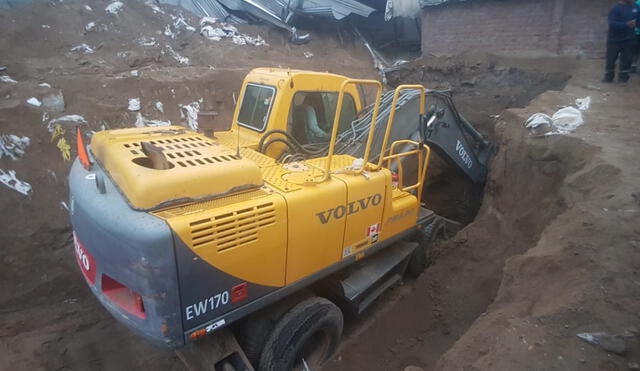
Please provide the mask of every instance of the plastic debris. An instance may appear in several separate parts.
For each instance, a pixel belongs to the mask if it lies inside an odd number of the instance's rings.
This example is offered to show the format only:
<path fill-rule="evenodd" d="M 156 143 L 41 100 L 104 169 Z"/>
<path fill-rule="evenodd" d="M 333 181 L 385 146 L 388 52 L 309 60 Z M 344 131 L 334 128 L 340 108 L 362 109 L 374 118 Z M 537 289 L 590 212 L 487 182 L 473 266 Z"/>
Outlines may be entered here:
<path fill-rule="evenodd" d="M 239 33 L 236 27 L 225 23 L 220 23 L 219 27 L 215 27 L 217 20 L 211 17 L 203 17 L 200 22 L 200 34 L 209 40 L 218 41 L 224 38 L 231 38 L 233 43 L 237 45 L 244 45 L 249 44 L 257 46 L 270 46 L 259 36 L 253 37 L 248 35 Z"/>
<path fill-rule="evenodd" d="M 610 335 L 604 332 L 595 332 L 593 333 L 580 333 L 576 335 L 579 338 L 590 344 L 599 346 L 604 350 L 610 353 L 614 353 L 620 355 L 625 355 L 627 352 L 627 346 L 624 340 L 621 336 Z"/>
<path fill-rule="evenodd" d="M 313 53 L 309 51 L 305 51 L 303 54 L 306 59 L 309 59 L 313 57 L 314 55 Z"/>
<path fill-rule="evenodd" d="M 35 97 L 32 97 L 27 100 L 27 103 L 36 107 L 40 107 L 42 104 L 42 102 Z"/>
<path fill-rule="evenodd" d="M 0 72 L 4 71 L 8 68 L 6 66 L 0 66 Z"/>
<path fill-rule="evenodd" d="M 1 182 L 8 187 L 28 197 L 32 192 L 32 188 L 30 184 L 23 181 L 17 179 L 16 174 L 14 170 L 9 170 L 6 172 L 0 168 L 0 182 Z"/>
<path fill-rule="evenodd" d="M 123 3 L 119 1 L 117 1 L 110 3 L 105 9 L 106 13 L 114 16 L 118 14 L 122 11 Z"/>
<path fill-rule="evenodd" d="M 184 28 L 185 29 L 191 32 L 195 32 L 196 28 L 188 24 L 182 15 L 176 16 L 171 15 L 173 16 L 171 16 L 174 21 L 173 27 L 178 31 Z"/>
<path fill-rule="evenodd" d="M 171 39 L 175 39 L 177 35 L 173 31 L 170 25 L 168 24 L 167 23 L 163 32 L 164 35 L 171 38 Z"/>
<path fill-rule="evenodd" d="M 591 97 L 587 97 L 583 98 L 580 98 L 576 99 L 575 104 L 579 110 L 584 111 L 588 110 L 590 107 L 591 101 Z"/>
<path fill-rule="evenodd" d="M 85 31 L 88 32 L 90 32 L 94 30 L 96 26 L 96 23 L 94 22 L 89 22 L 85 27 Z"/>
<path fill-rule="evenodd" d="M 155 103 L 155 108 L 159 111 L 163 113 L 164 113 L 164 107 L 162 102 L 159 101 Z"/>
<path fill-rule="evenodd" d="M 167 45 L 166 46 L 166 52 L 167 52 L 177 61 L 181 64 L 189 64 L 190 61 L 189 58 L 182 56 L 175 51 L 171 46 Z M 165 52 L 165 50 L 162 51 Z"/>
<path fill-rule="evenodd" d="M 147 38 L 149 37 L 142 37 L 137 39 L 136 40 L 136 41 L 139 45 L 144 46 L 153 46 L 157 45 L 156 41 L 153 37 Z"/>
<path fill-rule="evenodd" d="M 51 88 L 51 85 L 47 83 L 41 83 L 40 82 L 39 87 L 47 88 Z"/>
<path fill-rule="evenodd" d="M 202 98 L 200 100 L 187 105 L 179 105 L 182 119 L 187 118 L 187 123 L 190 129 L 194 131 L 198 131 L 198 115 L 200 108 L 200 103 L 202 102 Z"/>
<path fill-rule="evenodd" d="M 84 9 L 88 11 L 93 12 L 93 9 L 88 5 L 86 5 L 85 4 Z"/>
<path fill-rule="evenodd" d="M 541 136 L 561 134 L 567 134 L 573 131 L 584 123 L 584 120 L 581 111 L 573 107 L 566 107 L 559 110 L 551 116 L 543 113 L 536 113 L 530 116 L 525 123 L 525 127 L 530 130 L 532 135 L 537 136 Z"/>
<path fill-rule="evenodd" d="M 0 138 L 0 158 L 5 157 L 11 158 L 13 160 L 17 160 L 25 154 L 26 149 L 30 144 L 30 138 L 25 136 L 21 137 L 14 135 L 2 135 Z"/>
<path fill-rule="evenodd" d="M 10 76 L 6 75 L 2 75 L 1 77 L 0 75 L 0 82 L 7 83 L 17 83 L 17 81 L 12 79 Z"/>
<path fill-rule="evenodd" d="M 84 54 L 91 54 L 95 52 L 90 46 L 84 43 L 79 45 L 78 45 L 71 48 L 70 50 L 73 52 L 80 52 Z"/>
<path fill-rule="evenodd" d="M 151 8 L 154 13 L 159 14 L 165 14 L 165 12 L 158 6 L 150 0 L 147 0 L 144 4 Z"/>
<path fill-rule="evenodd" d="M 42 25 L 40 26 L 44 29 L 49 29 L 52 27 L 49 25 Z"/>
<path fill-rule="evenodd" d="M 136 121 L 134 124 L 135 126 L 140 128 L 143 127 L 154 127 L 169 126 L 171 125 L 171 121 L 152 120 L 144 118 L 142 114 L 138 113 Z"/>
<path fill-rule="evenodd" d="M 130 98 L 128 102 L 128 110 L 131 111 L 139 111 L 141 107 L 141 105 L 140 98 Z"/>
<path fill-rule="evenodd" d="M 565 134 L 569 133 L 573 131 L 584 123 L 583 117 L 581 111 L 573 107 L 566 107 L 559 110 L 552 116 L 553 124 L 555 131 L 559 134 Z"/>
<path fill-rule="evenodd" d="M 136 77 L 140 76 L 139 75 L 139 71 L 137 70 L 132 70 L 131 72 L 130 70 L 130 75 Z"/>
<path fill-rule="evenodd" d="M 87 122 L 83 116 L 77 115 L 66 115 L 50 120 L 48 123 L 47 127 L 49 132 L 53 132 L 54 128 L 53 130 L 54 125 L 59 124 L 69 124 L 74 125 L 83 124 L 87 123 Z"/>

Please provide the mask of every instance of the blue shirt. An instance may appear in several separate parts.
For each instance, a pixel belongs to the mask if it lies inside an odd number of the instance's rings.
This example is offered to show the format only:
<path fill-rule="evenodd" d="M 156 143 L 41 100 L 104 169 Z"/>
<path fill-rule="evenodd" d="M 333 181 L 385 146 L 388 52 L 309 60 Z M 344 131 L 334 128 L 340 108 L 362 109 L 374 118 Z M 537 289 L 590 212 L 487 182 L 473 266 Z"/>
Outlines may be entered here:
<path fill-rule="evenodd" d="M 640 8 L 635 4 L 625 4 L 619 3 L 614 6 L 609 13 L 608 20 L 609 24 L 608 41 L 610 43 L 615 43 L 628 41 L 636 38 L 635 30 L 627 25 L 628 21 L 635 20 L 640 25 Z"/>

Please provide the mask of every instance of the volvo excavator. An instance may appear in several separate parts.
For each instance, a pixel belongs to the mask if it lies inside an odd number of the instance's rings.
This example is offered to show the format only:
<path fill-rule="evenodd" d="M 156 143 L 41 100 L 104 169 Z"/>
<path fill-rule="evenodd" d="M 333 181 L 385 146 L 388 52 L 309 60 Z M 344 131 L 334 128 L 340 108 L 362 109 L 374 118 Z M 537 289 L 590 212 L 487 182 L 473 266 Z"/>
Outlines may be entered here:
<path fill-rule="evenodd" d="M 157 344 L 175 349 L 191 370 L 316 370 L 332 357 L 341 339 L 344 314 L 357 315 L 405 275 L 419 276 L 427 264 L 429 244 L 437 234 L 455 229 L 458 223 L 440 217 L 424 206 L 429 196 L 424 186 L 432 150 L 480 186 L 484 183 L 492 147 L 457 111 L 448 92 L 426 90 L 422 85 L 402 85 L 385 93 L 379 81 L 352 79 L 335 74 L 272 68 L 257 68 L 245 77 L 231 124 L 222 130 L 197 132 L 178 126 L 115 129 L 95 133 L 86 147 L 82 133 L 77 128 L 78 156 L 69 172 L 70 211 L 77 262 L 90 289 L 109 312 L 136 333 Z M 366 90 L 375 93 L 368 104 Z"/>

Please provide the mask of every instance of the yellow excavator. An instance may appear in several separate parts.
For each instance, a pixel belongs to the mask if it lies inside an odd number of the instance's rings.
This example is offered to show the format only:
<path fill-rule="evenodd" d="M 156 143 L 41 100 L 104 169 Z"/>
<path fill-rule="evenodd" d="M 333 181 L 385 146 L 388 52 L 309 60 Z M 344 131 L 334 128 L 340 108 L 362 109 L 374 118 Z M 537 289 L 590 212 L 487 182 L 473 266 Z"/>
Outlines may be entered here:
<path fill-rule="evenodd" d="M 230 128 L 220 131 L 197 132 L 178 126 L 107 130 L 94 134 L 88 147 L 78 129 L 78 156 L 70 171 L 70 211 L 78 266 L 93 293 L 113 316 L 147 339 L 175 349 L 190 368 L 213 370 L 315 370 L 330 359 L 339 344 L 343 326 L 343 313 L 359 314 L 405 274 L 418 276 L 427 266 L 428 244 L 437 234 L 456 225 L 424 207 L 424 186 L 432 147 L 476 182 L 484 182 L 489 145 L 457 112 L 448 93 L 429 91 L 420 85 L 403 85 L 385 94 L 379 81 L 351 79 L 334 74 L 259 67 L 246 76 Z M 367 105 L 365 87 L 376 96 Z"/>

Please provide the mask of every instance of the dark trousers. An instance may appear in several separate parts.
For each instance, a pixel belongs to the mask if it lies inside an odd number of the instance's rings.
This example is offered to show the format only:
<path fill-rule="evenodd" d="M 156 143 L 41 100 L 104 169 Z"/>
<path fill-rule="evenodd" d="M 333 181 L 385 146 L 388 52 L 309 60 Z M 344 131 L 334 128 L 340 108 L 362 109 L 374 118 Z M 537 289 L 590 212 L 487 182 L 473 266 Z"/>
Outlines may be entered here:
<path fill-rule="evenodd" d="M 636 41 L 634 40 L 607 44 L 606 61 L 606 68 L 605 81 L 613 81 L 615 74 L 615 70 L 616 62 L 619 57 L 619 81 L 626 81 L 629 79 L 629 75 L 631 71 L 631 67 Z"/>

